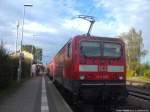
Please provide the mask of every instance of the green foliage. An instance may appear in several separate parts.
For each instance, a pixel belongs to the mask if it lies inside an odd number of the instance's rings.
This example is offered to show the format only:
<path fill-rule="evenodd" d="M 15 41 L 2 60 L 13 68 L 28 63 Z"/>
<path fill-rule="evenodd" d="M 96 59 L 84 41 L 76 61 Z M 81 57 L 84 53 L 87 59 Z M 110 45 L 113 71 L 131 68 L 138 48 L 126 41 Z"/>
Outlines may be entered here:
<path fill-rule="evenodd" d="M 131 70 L 128 70 L 127 73 L 127 77 L 133 77 L 135 75 L 135 71 Z"/>
<path fill-rule="evenodd" d="M 150 64 L 149 63 L 145 63 L 143 64 L 142 64 L 140 69 L 142 76 L 150 78 Z"/>
<path fill-rule="evenodd" d="M 29 45 L 24 45 L 23 44 L 22 49 L 31 53 L 33 53 L 31 52 L 35 53 L 35 48 L 36 50 L 35 46 Z"/>
<path fill-rule="evenodd" d="M 2 87 L 2 85 L 8 85 L 10 80 L 12 79 L 12 68 L 11 70 L 12 66 L 12 61 L 11 61 L 9 56 L 7 55 L 5 50 L 4 49 L 0 49 L 0 87 Z"/>
<path fill-rule="evenodd" d="M 147 54 L 147 50 L 144 49 L 144 47 L 142 35 L 142 31 L 137 32 L 137 31 L 133 28 L 129 30 L 129 32 L 121 34 L 121 36 L 124 41 L 126 45 L 126 56 L 128 68 L 128 70 L 132 70 L 136 72 L 135 75 L 135 76 L 137 75 L 141 75 L 140 71 L 141 65 L 141 58 L 145 56 Z"/>
<path fill-rule="evenodd" d="M 22 79 L 29 78 L 30 77 L 31 65 L 30 60 L 28 59 L 24 59 L 24 61 L 22 63 L 22 78 L 21 76 Z"/>
<path fill-rule="evenodd" d="M 30 77 L 30 71 L 31 69 L 30 60 L 25 58 L 22 62 L 22 66 L 21 79 L 24 79 Z M 17 72 L 19 64 L 19 57 L 13 57 L 15 58 L 11 58 L 11 60 L 13 64 L 13 69 L 12 67 L 13 71 L 13 80 L 17 80 L 17 74 L 18 70 Z"/>
<path fill-rule="evenodd" d="M 36 46 L 28 45 L 24 45 L 23 48 L 23 50 L 27 51 L 31 53 L 33 53 L 34 57 L 34 60 L 37 61 L 42 61 L 42 49 L 40 48 L 34 47 Z"/>
<path fill-rule="evenodd" d="M 12 57 L 7 54 L 4 48 L 1 48 L 0 51 L 0 88 L 6 88 L 9 84 L 10 86 L 11 82 L 17 80 L 17 71 L 18 67 L 19 63 L 18 65 L 19 60 L 18 57 Z M 30 61 L 26 59 L 22 62 L 22 79 L 27 78 L 30 76 Z"/>
<path fill-rule="evenodd" d="M 38 60 L 41 61 L 42 61 L 42 49 L 40 48 L 36 48 L 35 58 L 38 62 Z"/>
<path fill-rule="evenodd" d="M 150 78 L 150 69 L 146 69 L 144 72 L 144 76 Z"/>
<path fill-rule="evenodd" d="M 150 64 L 148 63 L 143 63 L 145 64 L 141 64 L 137 70 L 138 71 L 131 70 L 127 70 L 127 77 L 130 78 L 137 76 L 139 76 L 136 78 L 140 78 L 139 79 L 144 81 L 145 80 L 150 79 Z"/>

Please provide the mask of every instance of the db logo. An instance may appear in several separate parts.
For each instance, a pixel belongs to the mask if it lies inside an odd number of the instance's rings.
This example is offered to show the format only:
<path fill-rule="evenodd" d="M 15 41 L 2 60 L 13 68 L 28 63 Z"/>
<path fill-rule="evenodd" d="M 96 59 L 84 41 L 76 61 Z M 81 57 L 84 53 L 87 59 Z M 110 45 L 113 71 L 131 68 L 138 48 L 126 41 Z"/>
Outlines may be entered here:
<path fill-rule="evenodd" d="M 107 67 L 105 66 L 100 66 L 99 69 L 99 71 L 107 71 Z"/>

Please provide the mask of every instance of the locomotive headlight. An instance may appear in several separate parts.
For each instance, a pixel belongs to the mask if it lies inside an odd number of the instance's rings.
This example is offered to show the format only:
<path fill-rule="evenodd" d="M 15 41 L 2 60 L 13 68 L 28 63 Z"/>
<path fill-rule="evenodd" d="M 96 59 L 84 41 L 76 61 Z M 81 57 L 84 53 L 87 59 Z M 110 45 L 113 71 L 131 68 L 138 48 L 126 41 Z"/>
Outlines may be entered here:
<path fill-rule="evenodd" d="M 123 80 L 123 75 L 122 73 L 119 77 L 119 80 Z"/>
<path fill-rule="evenodd" d="M 80 80 L 84 80 L 85 79 L 85 75 L 80 75 Z"/>

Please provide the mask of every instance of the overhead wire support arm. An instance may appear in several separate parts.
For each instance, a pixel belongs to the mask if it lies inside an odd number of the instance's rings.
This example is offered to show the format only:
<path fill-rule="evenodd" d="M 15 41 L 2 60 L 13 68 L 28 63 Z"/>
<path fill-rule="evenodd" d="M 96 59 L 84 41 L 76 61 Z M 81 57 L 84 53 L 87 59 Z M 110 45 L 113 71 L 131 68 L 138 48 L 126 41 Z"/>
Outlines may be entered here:
<path fill-rule="evenodd" d="M 73 18 L 80 18 L 86 20 L 90 22 L 90 26 L 87 33 L 87 36 L 90 36 L 90 33 L 94 23 L 95 23 L 95 20 L 93 16 L 83 15 L 79 15 Z"/>

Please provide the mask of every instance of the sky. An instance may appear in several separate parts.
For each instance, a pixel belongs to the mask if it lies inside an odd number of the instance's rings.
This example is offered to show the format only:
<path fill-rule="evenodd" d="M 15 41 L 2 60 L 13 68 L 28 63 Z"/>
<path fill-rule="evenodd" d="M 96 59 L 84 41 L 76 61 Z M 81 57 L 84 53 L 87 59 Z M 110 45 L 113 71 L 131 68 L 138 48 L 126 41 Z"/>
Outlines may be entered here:
<path fill-rule="evenodd" d="M 24 29 L 23 44 L 31 44 L 35 46 L 43 49 L 43 62 L 48 63 L 68 40 L 74 36 L 80 34 L 86 34 L 89 26 L 89 22 L 81 19 L 73 19 L 78 15 L 89 15 L 95 17 L 96 21 L 93 27 L 91 34 L 93 35 L 100 36 L 115 37 L 119 35 L 124 32 L 128 32 L 133 26 L 137 31 L 141 30 L 142 32 L 143 40 L 145 49 L 146 49 L 150 52 L 149 48 L 150 38 L 149 40 L 150 30 L 149 32 L 150 26 L 150 0 L 0 0 L 0 42 L 2 39 L 5 44 L 5 48 L 10 52 L 15 52 L 15 44 L 17 39 L 18 50 L 19 49 L 21 37 L 22 28 L 23 14 L 25 8 L 24 25 Z M 145 62 L 150 61 L 150 53 L 148 53 L 146 57 L 142 59 L 144 63 Z M 17 33 L 17 25 L 19 22 L 19 27 L 18 31 L 19 33 L 18 40 L 16 35 Z M 32 7 L 24 7 L 24 4 L 32 4 Z"/>

